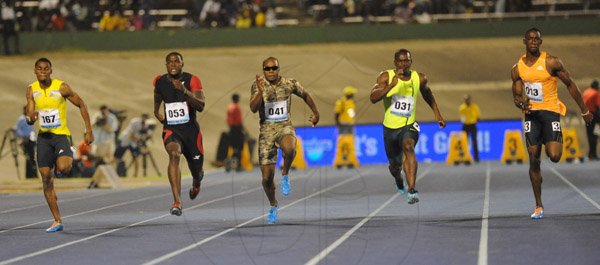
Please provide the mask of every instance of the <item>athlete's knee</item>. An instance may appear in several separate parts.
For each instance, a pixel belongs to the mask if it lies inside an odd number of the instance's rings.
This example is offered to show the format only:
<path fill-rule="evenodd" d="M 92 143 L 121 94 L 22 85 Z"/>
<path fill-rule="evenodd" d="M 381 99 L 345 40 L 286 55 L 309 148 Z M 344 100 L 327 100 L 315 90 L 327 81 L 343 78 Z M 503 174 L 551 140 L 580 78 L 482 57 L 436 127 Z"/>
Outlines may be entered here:
<path fill-rule="evenodd" d="M 559 162 L 561 158 L 561 153 L 552 153 L 554 154 L 549 154 L 549 157 L 552 162 L 555 163 Z"/>
<path fill-rule="evenodd" d="M 262 179 L 262 183 L 263 187 L 268 188 L 274 188 L 274 182 L 272 177 L 263 177 Z"/>
<path fill-rule="evenodd" d="M 179 160 L 181 155 L 181 154 L 182 153 L 177 150 L 170 150 L 167 152 L 170 160 Z"/>
<path fill-rule="evenodd" d="M 411 143 L 404 143 L 403 146 L 403 152 L 408 155 L 409 154 L 414 154 L 414 145 Z"/>
<path fill-rule="evenodd" d="M 72 167 L 72 165 L 71 163 L 67 163 L 65 164 L 58 164 L 57 167 L 57 171 L 58 171 L 63 174 L 67 174 L 71 171 Z"/>

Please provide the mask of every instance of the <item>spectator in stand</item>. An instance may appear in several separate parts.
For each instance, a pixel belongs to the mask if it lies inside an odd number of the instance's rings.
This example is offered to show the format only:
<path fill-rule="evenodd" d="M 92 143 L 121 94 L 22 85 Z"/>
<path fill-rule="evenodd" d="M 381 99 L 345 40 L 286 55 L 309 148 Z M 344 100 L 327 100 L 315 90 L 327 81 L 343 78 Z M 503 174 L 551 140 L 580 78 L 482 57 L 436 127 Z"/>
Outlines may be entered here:
<path fill-rule="evenodd" d="M 247 29 L 251 27 L 252 25 L 252 21 L 250 9 L 248 7 L 244 7 L 240 13 L 237 17 L 236 21 L 235 26 L 238 29 Z"/>
<path fill-rule="evenodd" d="M 257 13 L 256 13 L 254 21 L 255 21 L 255 25 L 257 28 L 261 28 L 265 27 L 266 21 L 266 13 L 265 15 L 266 8 L 262 7 L 261 7 Z"/>
<path fill-rule="evenodd" d="M 1 5 L 1 14 L 3 29 L 3 39 L 4 51 L 5 55 L 10 55 L 13 53 L 20 54 L 19 37 L 16 22 L 16 18 L 14 6 L 14 0 L 7 1 L 3 1 Z M 9 39 L 13 37 L 14 45 L 12 53 L 9 47 Z"/>
<path fill-rule="evenodd" d="M 200 21 L 201 25 L 207 26 L 210 27 L 215 27 L 219 26 L 221 6 L 221 3 L 217 0 L 207 0 L 203 6 L 203 7 L 200 13 Z"/>
<path fill-rule="evenodd" d="M 330 23 L 333 24 L 337 24 L 342 22 L 342 19 L 344 15 L 344 0 L 329 0 L 330 12 Z"/>
<path fill-rule="evenodd" d="M 55 10 L 54 14 L 51 17 L 51 27 L 52 31 L 63 31 L 65 30 L 65 26 L 66 20 L 65 18 L 59 10 Z"/>

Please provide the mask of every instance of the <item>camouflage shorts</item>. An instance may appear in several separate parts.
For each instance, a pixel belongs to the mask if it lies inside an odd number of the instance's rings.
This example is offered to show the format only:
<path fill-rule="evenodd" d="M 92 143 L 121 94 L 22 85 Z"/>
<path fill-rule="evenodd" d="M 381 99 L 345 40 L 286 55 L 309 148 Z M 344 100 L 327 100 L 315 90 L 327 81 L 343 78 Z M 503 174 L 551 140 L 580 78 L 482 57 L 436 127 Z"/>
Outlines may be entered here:
<path fill-rule="evenodd" d="M 259 161 L 261 165 L 275 164 L 277 161 L 277 154 L 279 146 L 279 142 L 284 135 L 291 135 L 295 137 L 295 130 L 290 121 L 285 122 L 277 123 L 264 123 L 260 125 L 259 145 L 258 149 L 259 153 Z"/>

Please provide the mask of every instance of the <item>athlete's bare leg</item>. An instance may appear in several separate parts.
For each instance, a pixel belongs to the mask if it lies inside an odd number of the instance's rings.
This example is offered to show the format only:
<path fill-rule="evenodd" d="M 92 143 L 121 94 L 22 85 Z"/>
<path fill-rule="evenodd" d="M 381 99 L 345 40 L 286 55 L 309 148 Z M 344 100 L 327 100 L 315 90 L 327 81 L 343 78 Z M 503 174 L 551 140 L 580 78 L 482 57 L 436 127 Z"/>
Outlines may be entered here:
<path fill-rule="evenodd" d="M 528 150 L 530 164 L 529 173 L 531 183 L 535 199 L 536 207 L 543 207 L 541 196 L 542 191 L 541 190 L 542 181 L 541 168 L 540 166 L 541 162 L 540 158 L 541 154 L 541 146 L 537 145 L 532 145 L 527 148 Z"/>
<path fill-rule="evenodd" d="M 275 185 L 273 179 L 274 181 L 275 164 L 269 164 L 267 165 L 261 165 L 262 179 L 262 185 L 266 195 L 269 201 L 271 206 L 276 206 L 279 204 L 278 203 L 275 197 Z"/>
<path fill-rule="evenodd" d="M 43 183 L 43 190 L 45 198 L 53 216 L 56 222 L 62 222 L 57 202 L 57 197 L 55 192 L 53 183 L 54 179 L 53 173 L 50 167 L 40 167 L 39 170 Z"/>
<path fill-rule="evenodd" d="M 406 175 L 408 186 L 409 191 L 415 188 L 417 168 L 418 167 L 415 152 L 414 147 L 416 143 L 415 143 L 414 139 L 410 138 L 405 138 L 402 142 L 403 153 L 405 157 L 403 164 L 404 171 Z"/>
<path fill-rule="evenodd" d="M 555 163 L 559 162 L 562 155 L 562 143 L 555 141 L 551 141 L 546 143 L 545 144 L 545 148 L 546 154 L 550 159 L 551 161 Z"/>
<path fill-rule="evenodd" d="M 169 142 L 165 147 L 169 157 L 168 174 L 170 184 L 174 200 L 175 203 L 180 202 L 181 182 L 181 172 L 179 166 L 180 160 L 182 153 L 180 144 L 176 142 Z"/>
<path fill-rule="evenodd" d="M 296 138 L 292 135 L 284 135 L 280 141 L 279 145 L 282 151 L 283 162 L 282 171 L 282 175 L 288 175 L 289 171 L 289 170 L 294 159 L 296 154 Z"/>

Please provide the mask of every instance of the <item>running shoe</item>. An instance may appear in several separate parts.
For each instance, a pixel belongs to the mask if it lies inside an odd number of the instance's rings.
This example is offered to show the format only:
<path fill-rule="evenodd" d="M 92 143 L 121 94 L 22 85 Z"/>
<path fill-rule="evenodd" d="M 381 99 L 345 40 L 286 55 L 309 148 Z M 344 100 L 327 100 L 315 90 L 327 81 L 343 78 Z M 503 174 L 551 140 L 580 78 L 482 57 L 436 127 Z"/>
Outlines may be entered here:
<path fill-rule="evenodd" d="M 47 233 L 53 233 L 59 231 L 63 231 L 64 227 L 62 223 L 55 221 L 54 221 L 52 225 L 47 229 L 46 230 Z"/>
<path fill-rule="evenodd" d="M 196 198 L 200 191 L 200 182 L 195 180 L 193 181 L 193 185 L 190 189 L 189 192 L 189 196 L 191 200 L 194 200 Z"/>
<path fill-rule="evenodd" d="M 289 176 L 287 175 L 283 175 L 281 181 L 281 191 L 284 196 L 288 196 L 289 192 L 290 194 L 291 188 L 289 178 Z"/>
<path fill-rule="evenodd" d="M 412 189 L 408 192 L 407 201 L 408 199 L 408 204 L 414 204 L 418 202 L 419 202 L 418 191 Z"/>
<path fill-rule="evenodd" d="M 533 213 L 531 214 L 531 218 L 534 219 L 542 219 L 544 215 L 543 207 L 536 207 Z"/>
<path fill-rule="evenodd" d="M 174 202 L 170 211 L 170 212 L 172 215 L 181 216 L 182 214 L 182 210 L 181 203 L 179 202 Z"/>
<path fill-rule="evenodd" d="M 276 223 L 278 219 L 277 212 L 278 206 L 271 206 L 270 211 L 269 209 L 269 214 L 267 216 L 267 220 L 268 224 L 272 224 Z"/>

